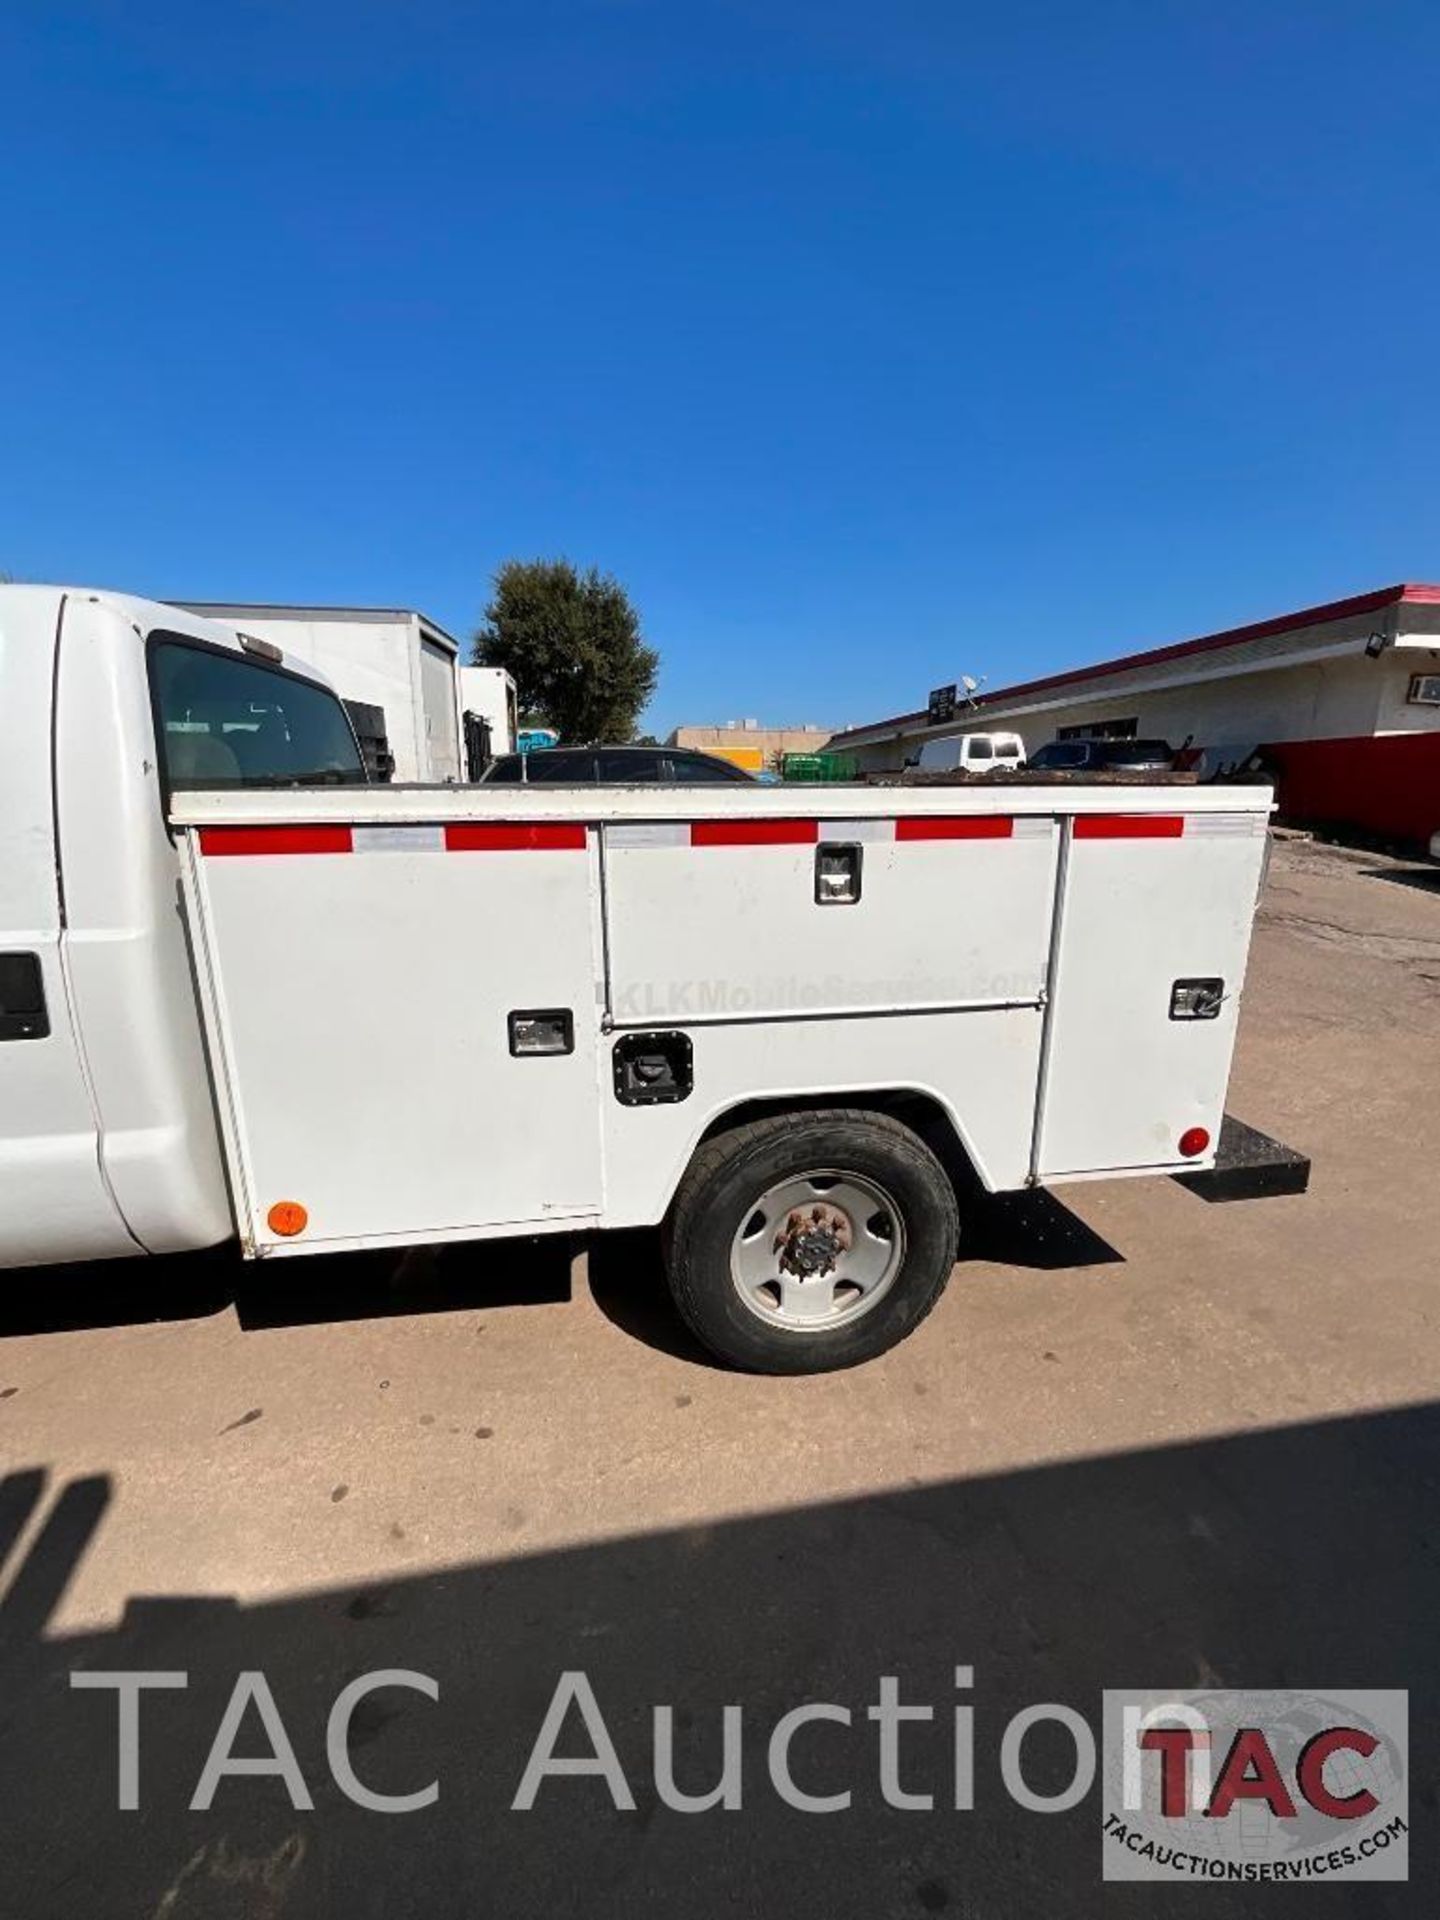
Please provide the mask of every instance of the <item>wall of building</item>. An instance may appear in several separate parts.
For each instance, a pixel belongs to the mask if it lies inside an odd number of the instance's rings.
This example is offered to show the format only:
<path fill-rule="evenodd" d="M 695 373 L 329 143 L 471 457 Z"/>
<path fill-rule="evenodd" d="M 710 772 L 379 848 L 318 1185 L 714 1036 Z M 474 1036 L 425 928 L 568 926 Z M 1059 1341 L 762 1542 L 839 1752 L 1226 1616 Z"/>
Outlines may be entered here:
<path fill-rule="evenodd" d="M 665 743 L 669 745 L 738 758 L 737 763 L 753 769 L 775 767 L 785 753 L 812 753 L 820 751 L 831 737 L 829 728 L 810 727 L 682 726 L 675 729 Z"/>
<path fill-rule="evenodd" d="M 1031 755 L 1064 730 L 1077 731 L 1128 722 L 1136 734 L 1202 750 L 1204 772 L 1223 771 L 1261 752 L 1280 776 L 1278 802 L 1284 816 L 1358 827 L 1389 838 L 1424 842 L 1440 823 L 1440 707 L 1410 701 L 1410 683 L 1416 674 L 1440 674 L 1440 587 L 1411 584 L 1131 657 L 1081 676 L 998 693 L 943 728 L 928 729 L 920 713 L 850 731 L 832 741 L 833 749 L 854 755 L 862 772 L 892 771 L 915 759 L 925 742 L 973 730 L 1018 730 Z"/>
<path fill-rule="evenodd" d="M 865 771 L 895 769 L 927 740 L 968 731 L 1002 728 L 1019 730 L 1031 754 L 1065 729 L 1134 718 L 1139 736 L 1165 738 L 1178 747 L 1188 736 L 1207 750 L 1212 763 L 1240 759 L 1264 742 L 1366 736 L 1385 731 L 1424 732 L 1440 727 L 1440 708 L 1419 708 L 1405 702 L 1411 677 L 1434 657 L 1428 652 L 1388 652 L 1376 661 L 1357 654 L 1127 693 L 1114 690 L 1103 680 L 1076 687 L 1072 698 L 1043 705 L 998 702 L 978 707 L 960 723 L 940 729 L 916 728 L 898 739 L 856 749 Z"/>
<path fill-rule="evenodd" d="M 1214 762 L 1241 759 L 1264 741 L 1371 734 L 1376 728 L 1385 673 L 1380 665 L 1360 655 L 1182 684 L 1120 697 L 1091 695 L 1038 713 L 1008 715 L 1002 707 L 984 710 L 983 724 L 1013 726 L 1023 734 L 1029 752 L 1056 736 L 1061 727 L 1092 726 L 1104 720 L 1135 718 L 1140 736 L 1163 738 L 1178 746 L 1189 736 Z"/>
<path fill-rule="evenodd" d="M 1031 754 L 1064 729 L 1134 718 L 1139 736 L 1164 738 L 1177 748 L 1189 738 L 1206 753 L 1206 772 L 1237 764 L 1261 748 L 1279 778 L 1277 797 L 1282 818 L 1322 825 L 1342 826 L 1421 846 L 1440 825 L 1440 707 L 1412 705 L 1407 698 L 1414 674 L 1440 670 L 1440 650 L 1403 648 L 1369 659 L 1360 653 L 1118 695 L 1100 681 L 1044 708 L 999 702 L 976 709 L 959 727 L 908 730 L 901 739 L 854 749 L 863 772 L 894 770 L 930 739 L 965 731 L 1004 728 L 1018 730 Z"/>
<path fill-rule="evenodd" d="M 1412 679 L 1418 675 L 1440 675 L 1440 645 L 1433 649 L 1407 646 L 1383 657 L 1386 672 L 1377 715 L 1377 731 L 1383 733 L 1440 730 L 1440 707 L 1412 704 L 1408 698 Z"/>

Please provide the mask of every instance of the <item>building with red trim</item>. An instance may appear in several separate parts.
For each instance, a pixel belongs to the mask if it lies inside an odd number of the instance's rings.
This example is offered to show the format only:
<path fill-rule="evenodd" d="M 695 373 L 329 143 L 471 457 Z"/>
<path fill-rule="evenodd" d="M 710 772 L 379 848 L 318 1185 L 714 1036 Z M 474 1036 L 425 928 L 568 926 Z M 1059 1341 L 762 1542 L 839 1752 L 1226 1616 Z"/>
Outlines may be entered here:
<path fill-rule="evenodd" d="M 925 708 L 835 734 L 830 748 L 855 755 L 862 772 L 899 769 L 931 738 L 993 728 L 1018 731 L 1030 753 L 1057 737 L 1092 735 L 1159 737 L 1204 753 L 1203 769 L 1214 772 L 1244 764 L 1258 752 L 1278 777 L 1279 811 L 1287 819 L 1358 829 L 1400 841 L 1426 843 L 1440 826 L 1440 585 L 1400 584 L 1298 612 L 975 695 L 947 720 L 933 725 Z"/>

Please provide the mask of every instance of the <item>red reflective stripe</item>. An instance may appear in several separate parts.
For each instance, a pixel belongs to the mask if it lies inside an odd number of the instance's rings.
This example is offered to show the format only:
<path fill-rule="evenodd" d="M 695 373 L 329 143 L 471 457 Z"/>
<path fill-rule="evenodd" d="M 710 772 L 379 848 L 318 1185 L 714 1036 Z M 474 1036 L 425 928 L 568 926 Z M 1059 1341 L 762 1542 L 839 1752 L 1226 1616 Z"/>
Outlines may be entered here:
<path fill-rule="evenodd" d="M 1116 814 L 1077 816 L 1074 823 L 1074 838 L 1081 839 L 1179 838 L 1184 834 L 1184 816 Z"/>
<path fill-rule="evenodd" d="M 815 844 L 819 839 L 818 823 L 813 820 L 791 819 L 692 821 L 690 828 L 691 846 L 797 844 Z"/>
<path fill-rule="evenodd" d="M 995 815 L 969 815 L 965 816 L 910 816 L 896 819 L 896 841 L 941 840 L 983 840 L 1011 838 L 1015 824 L 1012 817 Z"/>
<path fill-rule="evenodd" d="M 445 826 L 445 846 L 447 851 L 556 850 L 584 850 L 586 843 L 586 829 L 582 822 L 538 822 L 534 823 L 454 823 Z"/>
<path fill-rule="evenodd" d="M 210 827 L 200 830 L 201 853 L 208 856 L 249 855 L 324 854 L 350 853 L 352 849 L 352 829 L 347 826 Z"/>

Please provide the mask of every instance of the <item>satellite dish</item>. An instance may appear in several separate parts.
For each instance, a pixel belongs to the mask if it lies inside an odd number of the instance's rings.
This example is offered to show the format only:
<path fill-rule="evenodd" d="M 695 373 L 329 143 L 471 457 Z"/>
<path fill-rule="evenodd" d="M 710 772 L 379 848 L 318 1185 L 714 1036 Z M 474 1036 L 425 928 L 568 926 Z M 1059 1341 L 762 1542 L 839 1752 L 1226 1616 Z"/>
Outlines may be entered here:
<path fill-rule="evenodd" d="M 963 675 L 961 679 L 961 683 L 967 695 L 975 693 L 978 689 L 979 683 L 976 679 L 968 675 Z"/>

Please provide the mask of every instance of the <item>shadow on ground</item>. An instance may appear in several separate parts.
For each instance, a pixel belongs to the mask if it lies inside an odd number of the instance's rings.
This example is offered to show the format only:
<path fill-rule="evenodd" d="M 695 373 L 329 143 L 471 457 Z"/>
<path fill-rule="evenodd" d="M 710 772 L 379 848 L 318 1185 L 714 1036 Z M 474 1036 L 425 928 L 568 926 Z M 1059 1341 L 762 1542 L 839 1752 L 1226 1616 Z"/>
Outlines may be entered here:
<path fill-rule="evenodd" d="M 1385 867 L 1361 869 L 1364 877 L 1382 880 L 1393 884 L 1440 896 L 1440 866 L 1410 868 Z"/>
<path fill-rule="evenodd" d="M 443 1246 L 246 1262 L 232 1245 L 201 1253 L 11 1271 L 0 1299 L 0 1337 L 203 1317 L 233 1307 L 242 1327 L 253 1328 L 324 1323 L 459 1309 L 562 1302 L 570 1297 L 574 1241 L 564 1234 Z"/>
<path fill-rule="evenodd" d="M 0 1300 L 0 1337 L 203 1317 L 233 1307 L 243 1328 L 262 1328 L 562 1302 L 570 1298 L 573 1255 L 585 1242 L 565 1234 L 247 1263 L 232 1245 L 203 1253 L 11 1272 Z M 1031 1192 L 977 1197 L 967 1206 L 963 1256 L 1045 1271 L 1117 1261 L 1122 1257 L 1049 1193 Z M 670 1304 L 657 1231 L 596 1234 L 589 1242 L 590 1285 L 599 1307 L 623 1331 L 655 1349 L 708 1366 L 715 1364 L 689 1335 Z"/>
<path fill-rule="evenodd" d="M 31 1920 L 124 1914 L 176 1920 L 582 1915 L 591 1920 L 742 1914 L 869 1920 L 947 1912 L 1000 1919 L 1102 1912 L 1097 1796 L 1058 1816 L 1022 1812 L 1000 1793 L 995 1756 L 1004 1723 L 1027 1702 L 1067 1702 L 1095 1721 L 1104 1685 L 1411 1688 L 1413 1885 L 1334 1887 L 1306 1895 L 1306 1912 L 1389 1916 L 1434 1911 L 1440 1411 L 1427 1406 L 940 1485 L 249 1605 L 219 1596 L 131 1600 L 116 1630 L 51 1640 L 45 1624 L 96 1529 L 125 1524 L 105 1476 L 52 1489 L 35 1469 L 11 1473 L 0 1490 L 0 1540 L 29 1542 L 0 1612 L 7 1909 Z M 560 1673 L 588 1675 L 637 1804 L 621 1812 L 596 1778 L 551 1780 L 529 1814 L 509 1807 Z M 296 1812 L 273 1776 L 222 1780 L 210 1812 L 187 1808 L 238 1673 L 264 1671 L 315 1806 Z M 361 1811 L 338 1791 L 325 1762 L 325 1721 L 336 1695 L 354 1676 L 385 1667 L 418 1670 L 439 1682 L 438 1703 L 398 1689 L 370 1696 L 350 1741 L 356 1774 L 375 1792 L 404 1793 L 440 1778 L 438 1803 L 402 1817 Z M 743 1810 L 685 1815 L 661 1805 L 653 1783 L 651 1708 L 674 1704 L 679 1784 L 697 1793 L 716 1780 L 721 1706 L 744 1709 Z M 141 1810 L 117 1812 L 114 1697 L 70 1689 L 75 1670 L 183 1672 L 188 1689 L 147 1694 L 141 1709 Z M 936 1792 L 936 1812 L 897 1812 L 881 1802 L 868 1705 L 880 1674 L 898 1675 L 903 1699 L 936 1707 L 936 1722 L 903 1730 L 902 1785 Z M 804 1815 L 781 1804 L 765 1773 L 765 1743 L 779 1714 L 805 1700 L 849 1707 L 853 1725 L 810 1725 L 796 1741 L 796 1776 L 810 1793 L 854 1789 L 848 1812 Z M 1105 1914 L 1228 1916 L 1276 1912 L 1272 1888 L 1217 1884 L 1188 1888 L 1103 1887 Z M 949 1812 L 955 1665 L 975 1667 L 977 1811 Z M 1070 1776 L 1068 1741 L 1041 1728 L 1026 1739 L 1025 1766 L 1035 1791 L 1056 1792 Z M 237 1750 L 261 1755 L 269 1744 L 252 1708 Z M 587 1750 L 573 1714 L 565 1751 Z"/>

